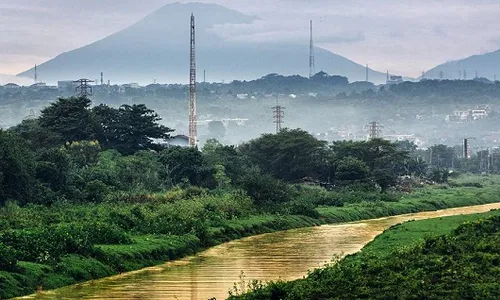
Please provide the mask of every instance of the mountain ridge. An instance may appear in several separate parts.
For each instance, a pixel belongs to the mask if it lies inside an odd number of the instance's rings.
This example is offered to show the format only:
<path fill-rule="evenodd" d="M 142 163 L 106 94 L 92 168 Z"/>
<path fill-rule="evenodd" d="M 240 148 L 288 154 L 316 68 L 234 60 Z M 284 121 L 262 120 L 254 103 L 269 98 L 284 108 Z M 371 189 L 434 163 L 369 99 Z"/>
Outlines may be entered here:
<path fill-rule="evenodd" d="M 125 83 L 130 82 L 147 83 L 154 81 L 184 83 L 188 80 L 189 69 L 189 17 L 192 11 L 197 18 L 197 63 L 199 75 L 207 69 L 208 80 L 213 82 L 254 79 L 270 73 L 277 73 L 285 75 L 304 75 L 309 73 L 308 61 L 309 53 L 308 40 L 304 44 L 276 43 L 257 43 L 226 40 L 216 34 L 211 30 L 214 25 L 235 24 L 249 24 L 259 19 L 255 16 L 249 16 L 216 4 L 186 3 L 172 3 L 164 6 L 124 29 L 80 48 L 65 52 L 38 66 L 39 78 L 47 82 L 76 79 L 82 77 L 93 79 L 98 77 L 100 72 L 104 72 L 105 77 L 113 82 Z M 353 61 L 324 49 L 315 47 L 317 71 L 322 70 L 330 74 L 346 76 L 351 81 L 365 81 L 365 67 L 358 64 Z M 385 74 L 369 69 L 370 80 L 379 83 L 385 81 Z M 17 75 L 33 78 L 34 68 Z"/>
<path fill-rule="evenodd" d="M 424 73 L 425 77 L 431 79 L 440 79 L 442 71 L 443 75 L 443 79 L 458 79 L 460 75 L 462 80 L 464 75 L 463 76 L 464 69 L 467 74 L 467 79 L 471 79 L 475 77 L 477 72 L 478 77 L 483 77 L 492 80 L 496 75 L 500 76 L 500 49 L 483 54 L 477 54 L 461 59 L 446 62 L 435 67 Z"/>

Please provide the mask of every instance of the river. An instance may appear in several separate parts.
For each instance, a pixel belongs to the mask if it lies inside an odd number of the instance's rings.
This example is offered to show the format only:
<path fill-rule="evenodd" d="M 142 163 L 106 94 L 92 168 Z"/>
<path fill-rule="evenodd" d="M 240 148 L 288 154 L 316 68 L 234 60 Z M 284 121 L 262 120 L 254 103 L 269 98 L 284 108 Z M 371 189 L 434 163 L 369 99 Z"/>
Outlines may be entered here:
<path fill-rule="evenodd" d="M 416 220 L 455 215 L 478 213 L 500 208 L 500 203 L 404 215 L 350 223 L 298 229 L 250 237 L 226 243 L 209 249 L 194 256 L 150 268 L 62 288 L 57 290 L 43 292 L 18 299 L 187 299 L 207 299 L 213 297 L 224 299 L 228 296 L 228 292 L 236 282 L 241 282 L 240 278 L 243 270 L 245 279 L 272 280 L 280 279 L 291 280 L 301 278 L 306 275 L 307 271 L 330 262 L 334 255 L 345 255 L 355 253 L 390 226 L 410 220 Z"/>

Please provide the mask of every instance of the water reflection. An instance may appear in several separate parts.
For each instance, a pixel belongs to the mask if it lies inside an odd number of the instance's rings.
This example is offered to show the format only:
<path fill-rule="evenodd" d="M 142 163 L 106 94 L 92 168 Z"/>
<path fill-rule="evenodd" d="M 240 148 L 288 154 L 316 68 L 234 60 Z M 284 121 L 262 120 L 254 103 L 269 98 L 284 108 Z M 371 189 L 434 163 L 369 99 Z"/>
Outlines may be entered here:
<path fill-rule="evenodd" d="M 151 268 L 72 286 L 25 297 L 25 299 L 169 299 L 207 299 L 213 297 L 224 299 L 235 282 L 239 282 L 239 276 L 243 270 L 247 279 L 272 280 L 280 279 L 289 280 L 300 278 L 306 275 L 308 270 L 322 266 L 330 261 L 334 255 L 347 255 L 358 251 L 366 244 L 388 227 L 412 219 L 423 219 L 444 216 L 484 212 L 494 209 L 500 209 L 500 203 L 472 207 L 420 213 L 340 225 L 327 225 L 319 227 L 293 230 L 241 239 L 212 248 L 195 256 Z"/>

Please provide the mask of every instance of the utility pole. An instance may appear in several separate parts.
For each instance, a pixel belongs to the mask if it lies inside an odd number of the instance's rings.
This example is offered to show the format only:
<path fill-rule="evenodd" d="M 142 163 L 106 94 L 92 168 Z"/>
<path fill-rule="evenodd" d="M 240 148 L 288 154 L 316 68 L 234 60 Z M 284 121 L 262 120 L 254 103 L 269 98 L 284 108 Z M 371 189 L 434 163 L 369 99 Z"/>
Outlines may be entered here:
<path fill-rule="evenodd" d="M 37 70 L 37 66 L 35 63 L 34 74 L 34 82 L 35 84 L 38 83 L 38 77 Z"/>
<path fill-rule="evenodd" d="M 284 117 L 284 113 L 285 107 L 280 106 L 279 103 L 278 98 L 278 94 L 276 97 L 276 106 L 272 107 L 273 111 L 273 114 L 274 122 L 272 122 L 276 124 L 276 133 L 279 133 L 281 130 L 281 124 L 285 122 L 283 122 Z"/>
<path fill-rule="evenodd" d="M 100 75 L 100 85 L 103 86 L 104 85 L 103 72 L 101 72 Z"/>
<path fill-rule="evenodd" d="M 203 75 L 203 82 L 206 83 L 206 71 L 204 68 Z"/>
<path fill-rule="evenodd" d="M 83 78 L 75 81 L 73 82 L 79 84 L 76 88 L 77 95 L 85 97 L 92 95 L 92 86 L 91 86 L 88 84 L 94 82 L 94 81 L 87 79 Z"/>
<path fill-rule="evenodd" d="M 190 36 L 190 74 L 189 97 L 189 147 L 196 147 L 197 141 L 197 130 L 196 99 L 196 68 L 195 45 L 195 19 L 194 14 L 191 15 Z"/>
<path fill-rule="evenodd" d="M 315 74 L 315 56 L 314 51 L 313 32 L 313 22 L 314 21 L 310 20 L 310 48 L 309 67 L 309 78 L 312 78 Z"/>
<path fill-rule="evenodd" d="M 369 68 L 367 63 L 366 68 L 366 82 L 369 82 Z"/>

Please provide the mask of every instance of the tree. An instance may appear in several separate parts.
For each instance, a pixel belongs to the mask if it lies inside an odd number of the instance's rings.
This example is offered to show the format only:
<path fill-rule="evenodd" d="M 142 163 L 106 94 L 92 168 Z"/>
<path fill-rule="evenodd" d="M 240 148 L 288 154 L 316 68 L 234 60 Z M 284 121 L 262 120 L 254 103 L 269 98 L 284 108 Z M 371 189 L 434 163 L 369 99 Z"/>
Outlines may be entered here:
<path fill-rule="evenodd" d="M 91 101 L 86 97 L 73 97 L 65 99 L 60 98 L 49 106 L 41 111 L 41 116 L 39 119 L 40 126 L 53 132 L 59 136 L 61 143 L 68 142 L 86 140 L 93 140 L 98 134 L 99 129 L 90 110 Z"/>
<path fill-rule="evenodd" d="M 60 135 L 57 134 L 48 129 L 41 126 L 39 119 L 28 119 L 23 121 L 16 126 L 12 127 L 7 131 L 14 132 L 26 141 L 29 145 L 32 150 L 36 150 L 42 148 L 48 148 L 56 146 L 60 144 L 62 139 Z"/>
<path fill-rule="evenodd" d="M 368 168 L 364 162 L 356 158 L 348 156 L 344 158 L 337 162 L 336 175 L 336 179 L 343 180 L 347 180 L 352 181 L 365 179 L 369 174 Z"/>
<path fill-rule="evenodd" d="M 198 186 L 213 186 L 213 170 L 207 163 L 201 153 L 195 148 L 170 147 L 161 152 L 159 160 L 163 168 L 162 175 L 163 179 L 168 183 L 174 185 L 182 183 L 187 183 Z"/>
<path fill-rule="evenodd" d="M 363 162 L 368 167 L 369 175 L 377 185 L 379 185 L 383 192 L 392 186 L 396 184 L 399 175 L 404 175 L 409 173 L 408 167 L 409 157 L 408 152 L 403 150 L 398 149 L 397 145 L 386 140 L 380 139 L 371 139 L 373 140 L 359 142 L 351 141 L 344 141 L 334 142 L 331 147 L 336 161 L 340 162 L 347 157 L 352 157 Z"/>
<path fill-rule="evenodd" d="M 202 153 L 207 163 L 211 166 L 215 166 L 220 165 L 224 166 L 225 174 L 230 178 L 231 182 L 237 185 L 241 183 L 243 178 L 248 171 L 251 165 L 247 157 L 240 152 L 235 146 L 222 145 L 216 139 L 210 139 L 205 144 L 202 150 Z"/>
<path fill-rule="evenodd" d="M 445 145 L 439 144 L 440 145 L 435 145 L 429 148 L 428 152 L 429 158 L 428 162 L 432 167 L 441 168 L 445 168 L 450 169 L 454 167 L 456 159 L 456 155 L 455 151 L 453 147 L 449 147 Z"/>
<path fill-rule="evenodd" d="M 10 199 L 24 202 L 28 202 L 30 198 L 34 196 L 36 191 L 35 188 L 36 183 L 35 178 L 35 165 L 34 154 L 29 148 L 25 141 L 14 134 L 0 130 L 0 206 Z"/>
<path fill-rule="evenodd" d="M 284 129 L 276 134 L 265 134 L 260 137 L 240 146 L 239 150 L 245 155 L 264 172 L 286 181 L 297 181 L 308 177 L 318 179 L 326 180 L 328 171 L 328 150 L 326 146 L 326 142 L 318 140 L 307 132 L 300 129 Z"/>
<path fill-rule="evenodd" d="M 164 139 L 169 137 L 169 132 L 174 131 L 166 127 L 157 123 L 162 119 L 152 110 L 141 104 L 137 105 L 133 105 L 123 105 L 118 109 L 114 109 L 105 105 L 101 105 L 94 108 L 93 112 L 96 116 L 98 122 L 102 128 L 101 141 L 105 147 L 115 149 L 124 154 L 132 154 L 140 150 L 145 150 L 155 148 L 151 139 Z"/>

